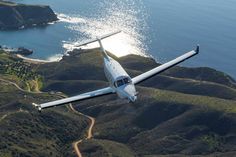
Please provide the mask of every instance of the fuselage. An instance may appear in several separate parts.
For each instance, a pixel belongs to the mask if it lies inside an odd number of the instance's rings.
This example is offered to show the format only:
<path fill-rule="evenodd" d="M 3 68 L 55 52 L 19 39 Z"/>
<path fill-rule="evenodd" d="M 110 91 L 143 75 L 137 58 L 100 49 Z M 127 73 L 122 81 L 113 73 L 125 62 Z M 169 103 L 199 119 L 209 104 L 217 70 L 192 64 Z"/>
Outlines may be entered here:
<path fill-rule="evenodd" d="M 113 88 L 114 92 L 116 92 L 119 97 L 123 99 L 127 99 L 132 102 L 134 102 L 137 98 L 137 93 L 134 84 L 133 85 L 132 80 L 130 77 L 120 64 L 115 60 L 112 58 L 108 56 L 106 59 L 104 56 L 104 71 L 105 75 L 109 82 L 111 88 Z"/>

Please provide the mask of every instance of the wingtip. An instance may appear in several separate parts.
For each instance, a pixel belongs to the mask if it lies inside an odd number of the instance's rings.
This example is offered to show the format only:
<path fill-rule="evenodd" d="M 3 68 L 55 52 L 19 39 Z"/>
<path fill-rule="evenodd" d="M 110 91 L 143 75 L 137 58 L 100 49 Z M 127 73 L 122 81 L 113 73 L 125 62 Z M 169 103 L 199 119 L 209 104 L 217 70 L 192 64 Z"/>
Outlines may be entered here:
<path fill-rule="evenodd" d="M 200 50 L 200 45 L 198 44 L 196 48 L 195 52 L 198 54 Z"/>
<path fill-rule="evenodd" d="M 40 113 L 42 109 L 40 105 L 35 103 L 32 103 L 33 106 L 37 108 Z"/>

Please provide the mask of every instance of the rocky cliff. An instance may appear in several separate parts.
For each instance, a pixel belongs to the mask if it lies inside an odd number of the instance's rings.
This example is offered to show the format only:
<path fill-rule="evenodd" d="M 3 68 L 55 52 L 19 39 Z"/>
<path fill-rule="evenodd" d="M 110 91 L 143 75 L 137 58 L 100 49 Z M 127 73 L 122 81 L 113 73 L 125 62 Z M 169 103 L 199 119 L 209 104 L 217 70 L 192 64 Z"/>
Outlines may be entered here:
<path fill-rule="evenodd" d="M 39 5 L 32 5 L 18 4 L 10 2 L 0 1 L 0 29 L 4 30 L 9 29 L 16 29 L 29 27 L 37 25 L 43 25 L 49 23 L 47 22 L 52 22 L 57 20 L 57 16 L 49 6 Z"/>

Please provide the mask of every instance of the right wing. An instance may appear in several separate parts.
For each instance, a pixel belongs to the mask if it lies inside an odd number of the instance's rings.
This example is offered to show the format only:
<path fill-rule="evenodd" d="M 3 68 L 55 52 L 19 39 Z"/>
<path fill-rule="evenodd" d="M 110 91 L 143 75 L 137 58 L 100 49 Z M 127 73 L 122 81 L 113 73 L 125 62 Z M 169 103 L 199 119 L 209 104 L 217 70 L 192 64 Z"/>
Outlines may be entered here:
<path fill-rule="evenodd" d="M 147 79 L 168 69 L 188 59 L 198 54 L 199 52 L 199 44 L 196 49 L 182 55 L 175 59 L 170 61 L 155 68 L 142 74 L 137 76 L 133 78 L 132 77 L 132 82 L 135 84 L 137 84 Z"/>
<path fill-rule="evenodd" d="M 47 108 L 60 105 L 66 104 L 80 100 L 86 99 L 90 98 L 104 95 L 114 93 L 114 91 L 111 87 L 107 87 L 107 88 L 100 89 L 95 91 L 89 92 L 75 96 L 62 99 L 54 101 L 41 104 L 37 104 L 33 103 L 33 105 L 37 107 L 40 112 L 42 110 L 40 109 Z"/>

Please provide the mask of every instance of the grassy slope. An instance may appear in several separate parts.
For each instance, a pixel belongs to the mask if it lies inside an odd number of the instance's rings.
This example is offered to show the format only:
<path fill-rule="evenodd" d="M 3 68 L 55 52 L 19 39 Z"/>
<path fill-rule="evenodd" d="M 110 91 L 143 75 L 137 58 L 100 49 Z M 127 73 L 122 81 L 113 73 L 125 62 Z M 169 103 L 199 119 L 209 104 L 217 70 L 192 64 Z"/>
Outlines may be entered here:
<path fill-rule="evenodd" d="M 94 133 L 96 140 L 88 141 L 81 144 L 81 148 L 84 154 L 92 156 L 142 156 L 168 154 L 209 154 L 215 152 L 225 152 L 229 153 L 236 150 L 235 145 L 236 138 L 235 131 L 235 119 L 236 105 L 234 100 L 236 99 L 234 80 L 223 73 L 207 68 L 183 68 L 177 67 L 151 79 L 137 87 L 140 93 L 138 101 L 133 104 L 129 104 L 121 100 L 116 100 L 116 95 L 106 96 L 80 102 L 77 106 L 79 110 L 96 117 L 96 123 Z M 43 91 L 61 91 L 66 93 L 72 95 L 107 86 L 106 80 L 103 73 L 101 56 L 96 50 L 92 50 L 87 53 L 80 52 L 72 57 L 65 57 L 58 63 L 52 63 L 31 67 L 44 78 Z M 68 128 L 72 132 L 76 130 L 74 123 L 78 120 L 76 116 L 71 117 L 71 113 L 65 112 L 65 108 L 62 107 L 47 111 L 41 116 L 36 113 L 33 117 L 37 120 L 42 128 L 46 128 L 53 130 L 56 138 L 51 139 L 51 144 L 56 141 L 57 145 L 56 149 L 49 146 L 49 148 L 43 150 L 50 150 L 54 153 L 59 150 L 58 138 L 64 135 L 66 131 L 59 131 L 63 128 Z M 135 76 L 158 65 L 152 59 L 144 58 L 137 56 L 132 55 L 118 59 L 131 76 Z M 27 101 L 32 102 L 43 102 L 47 99 L 57 99 L 52 95 L 45 94 L 41 97 L 32 95 Z M 68 133 L 71 139 L 64 141 L 59 140 L 62 143 L 69 143 L 74 139 L 79 138 L 79 135 Z M 3 109 L 7 100 L 11 100 L 9 96 L 12 91 L 9 91 L 7 95 L 4 91 L 1 95 L 6 96 L 6 100 L 0 103 Z M 85 128 L 85 121 L 82 117 L 77 126 L 82 130 Z M 59 124 L 50 128 L 51 123 L 46 125 L 44 119 L 54 119 L 53 124 Z M 21 92 L 14 92 L 17 98 L 22 101 L 23 95 Z M 66 144 L 64 149 L 66 153 L 71 151 L 70 144 Z M 35 153 L 40 152 L 40 146 L 33 149 L 26 148 Z M 28 105 L 21 105 L 31 111 L 33 109 Z M 69 128 L 65 126 L 57 126 L 60 124 L 71 124 Z M 29 130 L 34 128 L 26 121 Z M 19 143 L 24 143 L 26 137 L 23 137 Z M 42 133 L 36 133 L 39 136 L 46 133 L 42 131 Z M 6 111 L 2 115 L 12 110 L 4 109 Z M 183 75 L 178 75 L 179 70 Z M 20 104 L 28 104 L 21 101 Z M 11 151 L 5 151 L 5 153 L 11 153 Z M 12 123 L 9 128 L 16 124 Z M 9 87 L 4 86 L 7 91 Z M 24 151 L 19 149 L 17 152 Z M 46 137 L 42 139 L 47 139 L 50 137 Z M 14 104 L 18 104 L 17 100 Z"/>
<path fill-rule="evenodd" d="M 109 157 L 113 156 L 118 157 L 134 157 L 135 155 L 130 148 L 129 149 L 126 145 L 113 141 L 106 140 L 102 140 L 92 139 L 94 140 L 89 140 L 84 142 L 80 147 L 80 148 L 83 153 L 83 155 L 87 157 L 92 156 L 96 156 Z"/>
<path fill-rule="evenodd" d="M 5 118 L 0 120 L 1 129 L 0 132 L 1 141 L 0 148 L 0 154 L 10 154 L 10 156 L 16 156 L 20 155 L 31 156 L 62 156 L 72 155 L 71 149 L 71 143 L 75 140 L 83 137 L 86 128 L 88 123 L 84 117 L 76 115 L 69 111 L 65 108 L 59 108 L 55 111 L 51 110 L 46 111 L 40 114 L 31 106 L 31 102 L 38 101 L 44 101 L 52 99 L 56 99 L 56 97 L 52 95 L 44 94 L 30 94 L 19 91 L 13 86 L 4 84 L 0 85 L 5 87 L 0 89 L 0 110 L 0 115 Z"/>
<path fill-rule="evenodd" d="M 211 153 L 217 151 L 232 151 L 236 149 L 234 145 L 236 136 L 235 133 L 236 126 L 235 111 L 236 108 L 235 101 L 220 99 L 210 97 L 189 95 L 173 92 L 147 88 L 138 88 L 139 92 L 143 94 L 135 104 L 128 104 L 124 102 L 114 101 L 109 101 L 98 106 L 91 107 L 87 109 L 85 108 L 90 105 L 93 106 L 93 102 L 84 102 L 77 108 L 97 118 L 94 134 L 97 139 L 107 139 L 127 144 L 132 148 L 134 152 L 144 155 L 147 154 L 171 154 L 175 153 L 194 154 L 200 154 Z"/>
<path fill-rule="evenodd" d="M 235 123 L 232 117 L 235 111 L 235 101 L 236 95 L 234 82 L 228 75 L 208 68 L 196 68 L 192 71 L 188 68 L 182 68 L 178 67 L 173 70 L 165 72 L 163 75 L 157 76 L 139 85 L 153 88 L 140 88 L 140 92 L 139 101 L 133 105 L 117 100 L 115 95 L 108 96 L 85 101 L 79 103 L 78 109 L 95 117 L 97 120 L 94 133 L 96 138 L 109 140 L 123 143 L 132 148 L 134 152 L 140 155 L 151 154 L 179 153 L 190 154 L 198 154 L 211 153 L 219 149 L 218 143 L 222 143 L 214 140 L 215 136 L 218 138 L 221 129 L 215 126 L 211 126 L 208 124 L 223 125 L 225 120 L 217 122 L 220 118 L 226 116 L 226 119 L 231 119 L 230 123 Z M 61 90 L 71 95 L 76 94 L 106 86 L 105 79 L 102 70 L 102 57 L 94 50 L 87 53 L 79 52 L 81 55 L 74 55 L 73 58 L 67 57 L 60 63 L 50 65 L 48 69 L 48 65 L 43 65 L 39 71 L 46 76 L 46 85 L 45 90 L 53 89 L 57 91 Z M 153 139 L 143 140 L 149 136 L 151 137 L 156 134 L 156 130 L 151 131 L 156 127 L 163 123 L 167 123 L 171 120 L 183 116 L 188 119 L 208 115 L 213 116 L 207 124 L 184 126 L 178 135 L 173 132 L 178 129 L 181 124 L 186 122 L 177 121 L 173 130 L 168 132 L 166 129 L 161 130 L 169 134 L 162 136 L 170 136 L 171 140 L 167 139 L 167 143 L 171 146 L 175 143 L 182 141 L 180 149 L 178 145 L 172 150 L 165 149 L 165 147 L 156 147 L 156 145 L 161 146 L 160 141 Z M 144 59 L 140 57 L 133 55 L 118 59 L 132 77 L 158 65 L 151 59 Z M 234 138 L 235 134 L 231 135 L 233 128 L 228 130 L 222 138 L 225 141 L 229 136 Z M 184 74 L 185 78 L 176 75 L 178 70 Z M 235 149 L 232 144 L 226 145 L 230 151 Z M 187 138 L 192 134 L 194 141 L 192 142 Z M 199 148 L 206 144 L 210 145 L 204 149 Z M 85 153 L 88 153 L 93 150 L 85 148 Z M 192 149 L 186 150 L 191 145 L 196 146 Z M 228 151 L 225 147 L 218 151 Z M 152 89 L 154 88 L 165 89 L 172 91 Z M 200 124 L 204 119 L 197 120 Z M 188 116 L 188 112 L 193 113 Z M 182 133 L 186 131 L 186 135 Z M 179 91 L 185 94 L 178 93 Z M 100 147 L 96 149 L 100 150 Z"/>
<path fill-rule="evenodd" d="M 71 144 L 74 140 L 82 138 L 84 135 L 85 130 L 89 122 L 84 117 L 76 115 L 64 107 L 62 108 L 58 108 L 56 111 L 52 110 L 47 110 L 40 114 L 32 107 L 31 102 L 43 102 L 54 99 L 58 99 L 59 97 L 54 95 L 46 94 L 32 94 L 27 92 L 23 92 L 19 90 L 14 86 L 10 84 L 0 81 L 0 128 L 1 126 L 0 135 L 0 156 L 68 156 L 72 156 L 72 149 Z M 1 78 L 9 78 L 5 75 L 1 75 Z M 12 62 L 11 58 L 7 58 L 8 61 Z M 6 56 L 2 58 L 6 61 Z"/>
<path fill-rule="evenodd" d="M 29 91 L 34 91 L 38 92 L 40 89 L 42 84 L 42 80 L 41 76 L 36 73 L 34 69 L 38 67 L 36 65 L 32 65 L 28 63 L 22 61 L 22 59 L 19 59 L 6 53 L 4 53 L 0 51 L 0 74 L 1 78 L 6 80 L 14 82 L 22 88 Z"/>

